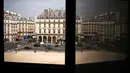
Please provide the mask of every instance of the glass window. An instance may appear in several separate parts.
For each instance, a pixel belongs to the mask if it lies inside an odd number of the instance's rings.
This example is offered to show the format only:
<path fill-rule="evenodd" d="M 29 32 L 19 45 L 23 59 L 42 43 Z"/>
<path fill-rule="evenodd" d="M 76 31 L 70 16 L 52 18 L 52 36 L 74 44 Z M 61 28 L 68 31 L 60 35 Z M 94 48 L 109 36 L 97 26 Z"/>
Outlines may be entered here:
<path fill-rule="evenodd" d="M 5 8 L 8 7 L 8 1 L 6 0 L 4 0 L 4 5 L 5 9 L 9 9 L 10 10 L 15 7 L 16 10 L 15 11 L 20 11 L 18 12 L 22 14 L 16 15 L 11 15 L 9 12 L 9 16 L 4 16 L 4 24 L 6 19 L 8 23 L 11 23 L 4 28 L 4 30 L 7 30 L 9 38 L 9 42 L 13 42 L 16 41 L 11 39 L 15 39 L 12 36 L 15 32 L 16 33 L 15 37 L 16 36 L 20 35 L 20 38 L 18 38 L 20 43 L 23 42 L 28 43 L 34 43 L 37 48 L 44 43 L 48 43 L 50 44 L 46 46 L 47 48 L 46 50 L 42 49 L 33 49 L 32 52 L 28 50 L 23 51 L 21 50 L 17 52 L 17 49 L 19 49 L 19 47 L 16 49 L 11 49 L 15 51 L 15 53 L 10 51 L 11 54 L 7 56 L 5 55 L 4 58 L 5 60 L 3 61 L 12 62 L 18 62 L 18 59 L 20 62 L 24 62 L 23 61 L 28 63 L 51 64 L 65 65 L 65 38 L 61 37 L 59 39 L 59 36 L 62 36 L 66 34 L 59 34 L 64 31 L 62 31 L 63 27 L 63 20 L 67 20 L 65 18 L 65 8 L 66 10 L 65 2 L 67 1 L 63 0 L 54 0 L 46 1 L 46 2 L 41 0 L 35 1 L 31 0 L 33 1 L 11 1 L 12 4 L 10 4 L 9 8 Z M 25 38 L 27 34 L 31 36 L 34 35 L 34 38 L 31 37 L 31 39 L 29 38 Z M 29 4 L 28 7 L 20 7 L 21 2 L 23 6 L 24 5 Z M 55 51 L 57 53 L 52 53 L 53 56 L 50 56 L 50 55 L 52 51 Z M 4 54 L 8 54 L 10 53 L 6 51 L 4 51 Z M 19 19 L 17 23 L 15 20 L 16 18 Z M 16 53 L 17 53 L 17 56 L 11 56 Z M 12 48 L 10 47 L 6 49 L 8 50 Z M 21 55 L 20 52 L 21 52 L 25 53 Z M 17 26 L 17 27 L 13 25 L 14 24 L 18 25 Z M 16 48 L 18 46 L 20 46 L 16 44 Z M 55 47 L 55 49 L 53 45 L 57 45 Z M 28 11 L 27 11 L 28 9 L 32 9 Z M 11 32 L 11 38 L 10 35 L 10 31 Z M 31 53 L 34 51 L 34 54 Z M 49 52 L 44 52 L 46 51 L 48 51 Z M 17 9 L 21 8 L 20 9 L 20 10 Z M 35 3 L 36 5 L 33 4 Z M 41 6 L 36 6 L 39 5 Z M 33 17 L 28 17 L 31 16 Z M 49 3 L 49 7 L 48 5 Z M 16 12 L 12 12 L 14 13 Z M 62 25 L 60 25 L 61 23 Z M 45 48 L 44 46 L 43 48 Z M 60 50 L 60 54 L 59 52 Z M 57 2 L 59 3 L 56 3 Z M 41 5 L 42 4 L 44 5 Z M 36 10 L 33 10 L 34 9 Z M 39 12 L 40 11 L 42 12 Z M 7 19 L 8 18 L 10 19 Z M 55 34 L 56 33 L 58 34 Z M 44 56 L 43 54 L 44 53 Z M 60 56 L 57 56 L 58 55 Z"/>
<path fill-rule="evenodd" d="M 58 22 L 58 20 L 55 20 L 55 22 Z"/>
<path fill-rule="evenodd" d="M 48 33 L 50 33 L 50 29 L 49 28 Z"/>
<path fill-rule="evenodd" d="M 125 11 L 125 7 L 127 10 L 127 4 L 122 5 L 120 2 L 115 4 L 115 3 L 113 2 L 117 0 L 110 1 L 110 5 L 114 5 L 115 7 L 108 7 L 108 0 L 102 2 L 105 4 L 101 5 L 103 3 L 99 2 L 98 4 L 98 0 L 86 0 L 80 1 L 82 0 L 76 0 L 76 16 L 82 17 L 82 23 L 87 26 L 84 26 L 82 25 L 81 29 L 77 28 L 82 31 L 80 32 L 82 33 L 78 32 L 80 34 L 82 34 L 78 41 L 75 41 L 76 51 L 76 64 L 84 64 L 98 62 L 110 61 L 110 59 L 113 60 L 118 60 L 125 59 L 126 55 L 125 56 L 126 51 L 126 47 L 122 45 L 126 45 L 122 42 L 121 42 L 121 38 L 117 38 L 113 39 L 111 38 L 110 39 L 110 34 L 114 34 L 111 37 L 114 37 L 115 37 L 114 32 L 115 34 L 120 36 L 121 34 L 118 33 L 122 30 L 119 28 L 124 28 L 122 27 L 117 26 L 114 28 L 115 24 L 116 26 L 116 22 L 118 23 L 118 21 L 114 22 L 116 21 L 114 21 L 110 22 L 110 18 L 109 16 L 99 17 L 95 18 L 95 16 L 99 16 L 101 14 L 106 14 L 104 13 L 105 11 L 107 15 L 109 13 L 109 9 L 115 9 L 119 10 L 116 7 L 116 4 L 122 7 L 123 5 L 124 7 L 124 13 Z M 127 17 L 129 16 L 124 16 L 123 12 L 122 14 L 118 14 L 121 15 L 123 17 L 129 18 Z M 120 55 L 116 53 L 119 53 L 119 50 L 120 49 L 121 54 L 120 52 Z M 115 17 L 111 18 L 114 19 L 118 19 Z M 88 20 L 87 23 L 85 23 L 85 20 Z M 83 33 L 84 31 L 89 32 L 87 33 Z M 113 50 L 115 49 L 113 48 L 119 48 L 119 49 Z M 76 34 L 78 30 L 76 28 Z M 76 35 L 75 37 L 79 35 L 77 33 Z M 127 40 L 126 36 L 124 39 Z M 110 52 L 110 51 L 115 51 L 111 53 Z M 108 8 L 108 10 L 104 10 L 107 8 Z M 101 20 L 99 21 L 97 23 L 97 20 Z M 115 30 L 116 30 L 116 32 L 112 31 Z M 120 39 L 120 40 L 117 41 L 117 39 Z M 124 57 L 120 56 L 123 55 Z M 101 8 L 104 7 L 104 9 Z M 125 12 L 127 13 L 126 15 L 129 13 Z M 97 9 L 100 8 L 102 9 Z M 95 32 L 97 33 L 92 33 Z M 112 46 L 107 46 L 110 45 Z M 87 11 L 86 9 L 87 7 Z M 122 20 L 121 18 L 120 20 Z M 120 23 L 119 25 L 121 25 Z M 127 29 L 126 27 L 125 29 Z M 98 36 L 97 34 L 98 32 Z M 120 47 L 119 46 L 120 43 Z M 118 59 L 117 57 L 118 55 Z M 87 25 L 88 24 L 88 27 Z M 117 44 L 114 44 L 115 43 Z M 116 47 L 113 47 L 114 46 Z M 106 51 L 103 51 L 104 50 Z"/>
<path fill-rule="evenodd" d="M 63 19 L 61 19 L 60 22 L 63 22 Z"/>
<path fill-rule="evenodd" d="M 59 28 L 58 33 L 60 33 L 60 29 Z"/>
<path fill-rule="evenodd" d="M 60 24 L 58 24 L 58 28 L 60 28 Z"/>

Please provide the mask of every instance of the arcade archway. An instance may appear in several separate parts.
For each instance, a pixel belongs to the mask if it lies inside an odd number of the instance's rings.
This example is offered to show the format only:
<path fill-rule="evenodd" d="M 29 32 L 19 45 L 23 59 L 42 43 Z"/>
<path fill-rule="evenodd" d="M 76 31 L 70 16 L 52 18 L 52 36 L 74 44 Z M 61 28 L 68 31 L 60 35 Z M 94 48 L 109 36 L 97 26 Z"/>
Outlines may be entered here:
<path fill-rule="evenodd" d="M 43 42 L 46 42 L 47 39 L 46 36 L 43 36 Z"/>
<path fill-rule="evenodd" d="M 48 36 L 48 43 L 51 43 L 51 36 Z"/>
<path fill-rule="evenodd" d="M 57 37 L 53 36 L 53 44 L 57 43 L 56 42 L 56 38 Z"/>
<path fill-rule="evenodd" d="M 43 37 L 39 36 L 39 42 L 42 42 L 42 38 Z"/>

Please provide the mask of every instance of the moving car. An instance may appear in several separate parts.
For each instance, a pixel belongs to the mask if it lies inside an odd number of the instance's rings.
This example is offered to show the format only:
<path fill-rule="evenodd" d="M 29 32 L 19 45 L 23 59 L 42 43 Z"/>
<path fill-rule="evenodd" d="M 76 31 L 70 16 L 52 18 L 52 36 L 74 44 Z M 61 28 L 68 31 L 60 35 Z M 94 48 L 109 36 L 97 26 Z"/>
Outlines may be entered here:
<path fill-rule="evenodd" d="M 33 49 L 29 46 L 25 46 L 24 49 L 28 50 L 32 50 Z"/>

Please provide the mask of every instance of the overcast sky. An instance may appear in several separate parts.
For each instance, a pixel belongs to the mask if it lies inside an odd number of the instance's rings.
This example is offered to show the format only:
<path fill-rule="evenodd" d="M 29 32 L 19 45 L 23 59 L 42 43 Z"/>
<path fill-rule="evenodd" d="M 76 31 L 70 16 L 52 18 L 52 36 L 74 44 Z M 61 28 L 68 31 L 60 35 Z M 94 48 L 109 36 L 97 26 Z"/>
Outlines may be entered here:
<path fill-rule="evenodd" d="M 21 14 L 23 16 L 28 17 L 32 16 L 36 16 L 43 12 L 44 9 L 47 8 L 55 8 L 60 9 L 61 7 L 65 7 L 65 0 L 4 0 L 4 8 L 7 10 L 15 12 Z M 81 16 L 87 19 L 99 14 L 100 13 L 108 12 L 113 11 L 118 11 L 119 7 L 120 9 L 119 4 L 119 0 L 76 0 L 76 13 Z"/>
<path fill-rule="evenodd" d="M 84 17 L 84 18 L 87 17 L 85 18 L 90 18 L 101 13 L 109 12 L 114 11 L 118 11 L 119 6 L 118 8 L 119 4 L 119 0 L 76 0 L 77 2 L 76 9 L 78 14 Z"/>
<path fill-rule="evenodd" d="M 34 16 L 32 17 L 37 16 L 43 12 L 45 8 L 49 8 L 60 9 L 62 7 L 66 8 L 65 7 L 65 0 L 4 0 L 4 9 L 7 10 L 21 14 L 23 16 L 27 17 Z"/>

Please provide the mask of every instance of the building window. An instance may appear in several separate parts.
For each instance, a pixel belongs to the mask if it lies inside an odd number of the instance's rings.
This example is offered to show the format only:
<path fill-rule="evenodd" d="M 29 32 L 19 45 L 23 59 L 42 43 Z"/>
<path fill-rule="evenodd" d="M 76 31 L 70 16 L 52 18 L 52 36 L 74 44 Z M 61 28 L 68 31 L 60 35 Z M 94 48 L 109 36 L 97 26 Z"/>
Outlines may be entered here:
<path fill-rule="evenodd" d="M 48 32 L 49 34 L 50 32 L 50 28 Z"/>
<path fill-rule="evenodd" d="M 63 22 L 63 20 L 60 20 L 60 22 Z"/>
<path fill-rule="evenodd" d="M 53 26 L 55 29 L 55 24 Z"/>
<path fill-rule="evenodd" d="M 55 29 L 53 29 L 53 33 L 55 33 Z"/>
<path fill-rule="evenodd" d="M 58 28 L 60 28 L 60 24 L 58 24 Z"/>
<path fill-rule="evenodd" d="M 39 33 L 41 33 L 41 29 L 39 29 Z"/>
<path fill-rule="evenodd" d="M 60 33 L 60 30 L 58 30 L 58 33 Z"/>

